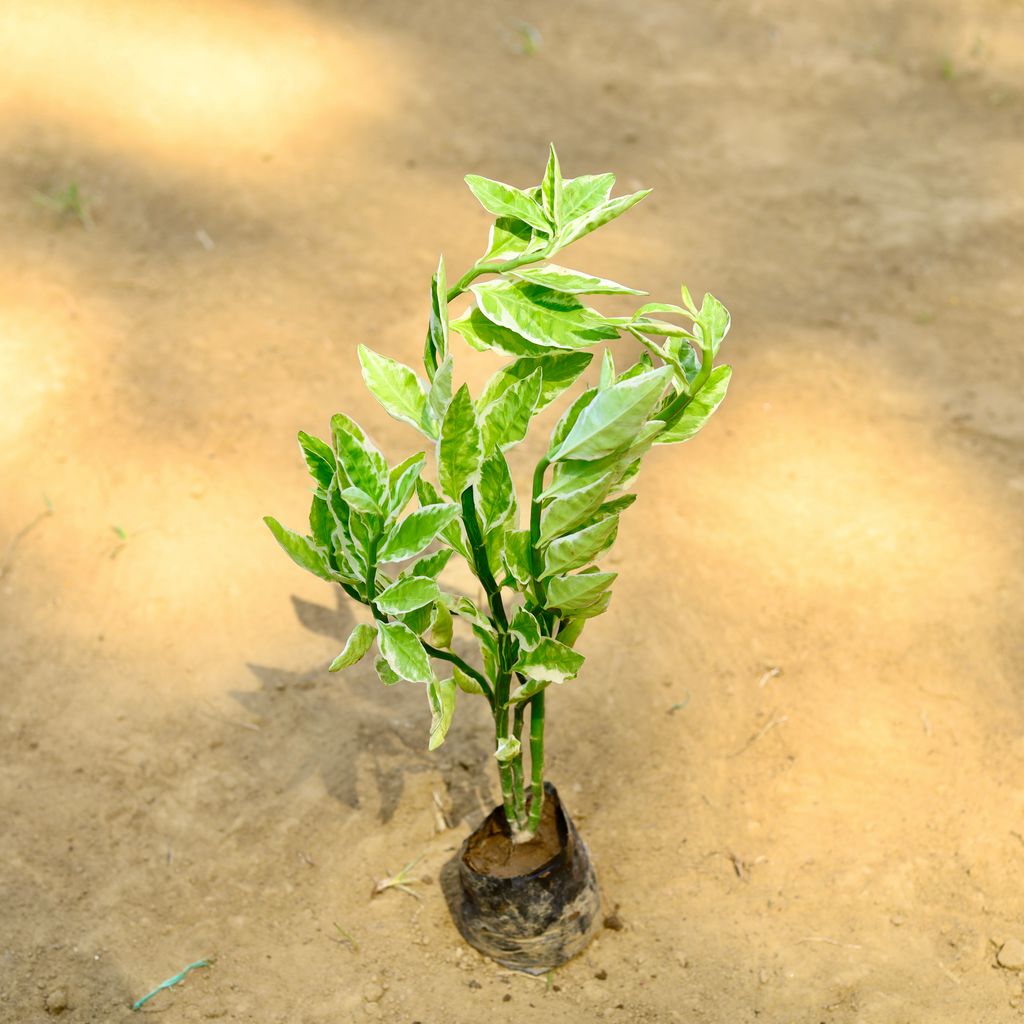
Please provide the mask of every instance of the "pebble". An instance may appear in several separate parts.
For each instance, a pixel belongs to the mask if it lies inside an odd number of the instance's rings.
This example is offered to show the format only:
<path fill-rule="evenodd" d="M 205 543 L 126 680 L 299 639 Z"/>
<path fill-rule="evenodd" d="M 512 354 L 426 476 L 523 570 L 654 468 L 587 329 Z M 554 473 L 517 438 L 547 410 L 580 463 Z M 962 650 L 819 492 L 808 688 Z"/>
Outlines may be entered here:
<path fill-rule="evenodd" d="M 66 990 L 62 988 L 57 988 L 49 993 L 45 998 L 44 1002 L 46 1010 L 52 1014 L 59 1014 L 68 1008 L 68 998 Z"/>
<path fill-rule="evenodd" d="M 384 990 L 383 986 L 376 982 L 370 982 L 365 987 L 363 991 L 363 998 L 368 1003 L 377 1003 L 384 997 Z"/>
<path fill-rule="evenodd" d="M 1000 966 L 1009 970 L 1024 970 L 1024 942 L 1018 939 L 1012 938 L 1005 942 L 1001 947 L 997 955 L 997 961 Z"/>

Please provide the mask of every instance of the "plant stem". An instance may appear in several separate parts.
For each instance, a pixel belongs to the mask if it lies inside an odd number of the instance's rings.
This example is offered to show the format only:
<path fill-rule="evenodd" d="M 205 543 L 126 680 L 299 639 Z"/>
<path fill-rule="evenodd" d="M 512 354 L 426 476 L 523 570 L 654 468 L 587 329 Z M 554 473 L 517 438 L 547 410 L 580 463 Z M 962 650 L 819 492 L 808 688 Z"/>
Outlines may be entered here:
<path fill-rule="evenodd" d="M 527 264 L 541 261 L 550 255 L 548 248 L 521 256 L 505 262 L 476 264 L 460 278 L 452 288 L 447 291 L 446 302 L 451 302 L 466 290 L 469 285 L 478 277 L 484 274 L 503 274 Z"/>
<path fill-rule="evenodd" d="M 544 741 L 545 695 L 543 689 L 529 701 L 530 707 L 531 790 L 530 806 L 527 831 L 531 836 L 536 833 L 540 823 L 544 800 Z"/>
<path fill-rule="evenodd" d="M 473 566 L 486 592 L 493 617 L 499 633 L 503 634 L 507 632 L 508 622 L 500 593 L 500 589 L 491 572 L 479 520 L 477 516 L 474 500 L 473 487 L 468 487 L 462 494 L 461 499 L 463 514 L 463 519 L 473 556 Z"/>
<path fill-rule="evenodd" d="M 524 760 L 521 752 L 520 755 L 513 763 L 514 808 L 517 821 L 522 822 L 526 821 L 525 792 L 525 786 L 524 777 L 525 773 Z M 523 703 L 515 705 L 513 720 L 512 733 L 517 739 L 521 740 L 525 707 Z"/>
<path fill-rule="evenodd" d="M 420 638 L 424 648 L 431 656 L 448 662 L 459 667 L 464 673 L 479 684 L 492 708 L 494 707 L 494 692 L 489 682 L 484 675 L 472 667 L 459 656 L 452 651 L 436 648 Z"/>
<path fill-rule="evenodd" d="M 550 463 L 546 455 L 537 464 L 533 478 L 530 520 L 530 565 L 534 594 L 542 623 L 547 624 L 544 609 L 546 602 L 546 591 L 541 578 L 542 568 L 542 561 L 539 549 L 541 529 L 541 513 L 540 496 L 544 488 L 544 476 Z"/>

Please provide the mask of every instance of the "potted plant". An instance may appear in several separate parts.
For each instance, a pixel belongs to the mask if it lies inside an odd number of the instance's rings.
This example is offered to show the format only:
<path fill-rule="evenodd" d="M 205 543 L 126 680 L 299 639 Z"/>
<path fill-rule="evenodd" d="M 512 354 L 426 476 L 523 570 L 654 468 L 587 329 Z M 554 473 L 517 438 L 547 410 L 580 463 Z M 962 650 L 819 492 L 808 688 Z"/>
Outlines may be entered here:
<path fill-rule="evenodd" d="M 299 443 L 315 485 L 307 535 L 291 532 L 268 516 L 268 526 L 291 559 L 370 609 L 329 668 L 336 672 L 370 655 L 382 683 L 423 685 L 432 717 L 428 747 L 441 745 L 451 724 L 459 692 L 487 702 L 494 722 L 494 753 L 503 801 L 466 841 L 457 861 L 462 892 L 453 912 L 470 943 L 505 964 L 527 970 L 547 970 L 580 951 L 596 926 L 599 897 L 587 853 L 553 788 L 544 780 L 544 730 L 547 690 L 577 678 L 585 658 L 574 646 L 588 621 L 607 610 L 616 573 L 601 570 L 596 562 L 615 541 L 620 516 L 636 499 L 627 489 L 651 447 L 687 441 L 700 430 L 724 398 L 732 370 L 714 361 L 731 322 L 726 308 L 708 293 L 698 307 L 684 286 L 681 304 L 645 303 L 629 316 L 607 316 L 588 305 L 591 296 L 639 296 L 641 291 L 551 262 L 559 251 L 626 212 L 649 191 L 611 198 L 614 174 L 563 179 L 553 146 L 542 183 L 524 190 L 471 174 L 465 180 L 485 210 L 495 218 L 484 255 L 450 286 L 442 259 L 432 280 L 430 317 L 423 355 L 424 374 L 360 345 L 363 381 L 388 413 L 420 433 L 435 454 L 430 467 L 422 450 L 391 467 L 361 428 L 343 413 L 332 417 L 330 443 L 300 431 Z M 526 438 L 532 418 L 575 384 L 593 363 L 591 349 L 625 335 L 639 343 L 639 358 L 620 372 L 606 346 L 591 383 L 566 406 L 520 497 L 506 455 Z M 454 383 L 453 331 L 474 349 L 508 357 L 477 397 Z M 465 560 L 487 598 L 480 603 L 443 587 L 444 566 L 455 556 Z M 469 293 L 466 310 L 450 319 L 449 305 Z"/>

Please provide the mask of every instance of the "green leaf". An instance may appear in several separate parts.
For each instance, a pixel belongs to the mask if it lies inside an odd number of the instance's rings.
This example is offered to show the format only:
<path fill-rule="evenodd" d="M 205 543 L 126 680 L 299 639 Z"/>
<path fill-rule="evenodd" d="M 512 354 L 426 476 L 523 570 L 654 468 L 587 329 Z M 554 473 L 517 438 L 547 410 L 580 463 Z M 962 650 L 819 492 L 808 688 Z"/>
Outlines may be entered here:
<path fill-rule="evenodd" d="M 520 607 L 515 613 L 509 626 L 511 632 L 517 636 L 522 649 L 532 649 L 538 645 L 542 637 L 540 626 L 535 616 L 524 607 Z"/>
<path fill-rule="evenodd" d="M 341 486 L 357 486 L 379 502 L 383 500 L 387 479 L 387 464 L 382 455 L 357 424 L 344 414 L 338 413 L 333 416 L 331 422 L 334 450 L 337 457 L 337 468 Z"/>
<path fill-rule="evenodd" d="M 588 607 L 604 593 L 618 575 L 613 572 L 585 572 L 572 575 L 555 576 L 547 583 L 547 602 L 549 608 L 557 609 L 564 618 Z"/>
<path fill-rule="evenodd" d="M 470 288 L 476 298 L 479 310 L 493 323 L 512 331 L 538 346 L 575 349 L 588 347 L 600 341 L 618 338 L 618 332 L 605 324 L 599 314 L 586 308 L 572 295 L 524 282 L 514 282 L 500 278 L 489 282 L 473 284 Z"/>
<path fill-rule="evenodd" d="M 298 440 L 310 473 L 320 486 L 326 491 L 329 486 L 334 475 L 336 462 L 334 454 L 329 445 L 321 440 L 302 431 L 298 431 Z"/>
<path fill-rule="evenodd" d="M 358 511 L 377 516 L 381 511 L 375 501 L 364 491 L 358 487 L 353 486 L 341 489 L 340 495 L 348 505 Z"/>
<path fill-rule="evenodd" d="M 547 542 L 572 531 L 586 521 L 601 504 L 614 485 L 619 471 L 617 466 L 607 471 L 592 482 L 555 499 L 543 509 L 541 517 L 541 540 Z"/>
<path fill-rule="evenodd" d="M 540 396 L 542 384 L 542 372 L 538 369 L 528 377 L 514 384 L 492 403 L 481 411 L 480 418 L 483 450 L 488 452 L 498 447 L 503 451 L 519 443 L 525 437 Z"/>
<path fill-rule="evenodd" d="M 373 643 L 377 636 L 377 629 L 375 625 L 359 624 L 354 628 L 347 641 L 342 652 L 336 657 L 329 667 L 329 671 L 336 672 L 357 663 L 365 654 Z"/>
<path fill-rule="evenodd" d="M 618 526 L 617 516 L 608 516 L 589 526 L 551 542 L 544 553 L 544 575 L 547 576 L 579 568 L 591 562 L 614 542 Z"/>
<path fill-rule="evenodd" d="M 561 176 L 560 166 L 555 147 L 551 143 L 549 159 L 541 185 L 543 210 L 553 227 L 557 230 L 562 221 L 563 213 L 563 180 Z"/>
<path fill-rule="evenodd" d="M 519 189 L 501 182 L 471 174 L 465 177 L 465 181 L 474 195 L 486 211 L 497 217 L 512 217 L 525 222 L 545 232 L 550 230 L 541 208 L 524 192 Z"/>
<path fill-rule="evenodd" d="M 435 378 L 436 372 L 448 356 L 449 343 L 446 275 L 443 255 L 439 260 L 438 268 L 432 277 L 431 290 L 431 312 L 424 353 L 424 365 L 431 383 Z"/>
<path fill-rule="evenodd" d="M 556 640 L 545 636 L 533 649 L 522 651 L 513 669 L 528 679 L 542 682 L 559 683 L 575 678 L 585 659 L 582 655 Z"/>
<path fill-rule="evenodd" d="M 384 612 L 395 615 L 412 611 L 436 600 L 441 595 L 435 579 L 427 577 L 409 576 L 399 580 L 382 591 L 376 598 L 376 604 Z"/>
<path fill-rule="evenodd" d="M 586 624 L 586 617 L 577 616 L 572 618 L 562 620 L 563 624 L 558 633 L 558 639 L 568 646 L 572 647 L 578 639 L 582 632 Z"/>
<path fill-rule="evenodd" d="M 560 417 L 553 430 L 549 450 L 556 450 L 573 427 L 582 412 L 596 397 L 598 393 L 598 388 L 590 388 L 579 395 Z"/>
<path fill-rule="evenodd" d="M 724 365 L 714 369 L 701 389 L 689 402 L 679 420 L 656 437 L 654 444 L 668 444 L 686 441 L 695 436 L 710 418 L 721 403 L 726 394 L 732 373 L 731 367 Z"/>
<path fill-rule="evenodd" d="M 337 578 L 330 568 L 327 552 L 314 544 L 312 540 L 286 529 L 274 517 L 266 516 L 264 521 L 275 537 L 282 548 L 296 564 L 323 579 L 334 582 Z"/>
<path fill-rule="evenodd" d="M 427 393 L 427 405 L 430 415 L 428 419 L 428 434 L 436 441 L 437 433 L 437 425 L 442 421 L 449 402 L 452 396 L 452 383 L 453 361 L 449 355 L 443 361 L 437 370 Z"/>
<path fill-rule="evenodd" d="M 468 549 L 466 545 L 460 517 L 456 518 L 442 529 L 440 534 L 451 547 L 465 558 L 469 558 Z M 416 482 L 417 495 L 421 504 L 425 506 L 442 503 L 442 498 L 430 482 L 421 477 Z"/>
<path fill-rule="evenodd" d="M 378 552 L 380 562 L 396 562 L 416 555 L 435 539 L 442 530 L 459 516 L 460 510 L 459 506 L 454 504 L 433 504 L 413 511 L 404 519 L 393 527 Z"/>
<path fill-rule="evenodd" d="M 508 572 L 523 589 L 529 584 L 532 578 L 532 573 L 530 561 L 530 534 L 528 530 L 518 530 L 505 533 L 503 544 L 503 562 Z"/>
<path fill-rule="evenodd" d="M 401 622 L 381 622 L 378 626 L 378 645 L 382 656 L 395 674 L 401 678 L 411 682 L 430 682 L 434 677 L 428 656 L 421 642 L 414 632 Z"/>
<path fill-rule="evenodd" d="M 455 394 L 442 421 L 438 446 L 438 466 L 439 482 L 444 493 L 457 500 L 466 488 L 475 484 L 479 476 L 483 453 L 479 428 L 477 424 L 474 407 L 467 385 L 463 384 Z"/>
<path fill-rule="evenodd" d="M 378 657 L 374 663 L 374 667 L 382 683 L 389 686 L 400 682 L 401 678 L 390 666 L 386 660 L 382 657 Z"/>
<path fill-rule="evenodd" d="M 616 180 L 614 174 L 607 173 L 598 175 L 587 175 L 563 181 L 563 206 L 562 213 L 563 221 L 567 223 L 582 217 L 604 203 L 609 197 Z"/>
<path fill-rule="evenodd" d="M 643 295 L 647 292 L 628 287 L 615 282 L 551 264 L 541 266 L 526 266 L 509 272 L 512 277 L 550 289 L 570 294 L 606 294 Z"/>
<path fill-rule="evenodd" d="M 523 380 L 539 369 L 542 377 L 541 389 L 535 412 L 539 412 L 572 385 L 593 360 L 590 352 L 550 351 L 540 356 L 520 358 L 498 370 L 487 383 L 478 402 L 479 407 L 483 408 L 492 403 L 517 382 Z"/>
<path fill-rule="evenodd" d="M 309 519 L 312 540 L 317 547 L 321 548 L 330 555 L 333 549 L 333 545 L 331 537 L 335 524 L 326 501 L 317 494 L 314 494 L 311 504 Z"/>
<path fill-rule="evenodd" d="M 429 432 L 426 428 L 427 403 L 425 385 L 411 368 L 397 361 L 378 354 L 364 345 L 359 345 L 358 350 L 364 382 L 376 399 L 392 417 L 409 424 L 429 436 Z"/>
<path fill-rule="evenodd" d="M 452 614 L 443 600 L 439 600 L 434 603 L 430 627 L 429 642 L 438 648 L 445 649 L 451 646 L 453 635 L 453 619 Z"/>
<path fill-rule="evenodd" d="M 390 471 L 388 479 L 388 499 L 386 507 L 387 515 L 391 517 L 399 515 L 405 508 L 415 489 L 415 485 L 425 463 L 425 454 L 421 452 L 409 457 Z"/>
<path fill-rule="evenodd" d="M 659 400 L 672 374 L 671 367 L 663 366 L 615 384 L 598 393 L 595 399 L 583 410 L 565 439 L 549 457 L 552 462 L 568 459 L 597 459 L 629 446 L 635 439 Z"/>
<path fill-rule="evenodd" d="M 432 718 L 428 748 L 432 752 L 443 743 L 451 723 L 454 713 L 457 686 L 453 678 L 442 680 L 430 680 L 427 691 L 432 714 Z"/>
<path fill-rule="evenodd" d="M 601 370 L 599 379 L 598 390 L 603 391 L 616 382 L 615 373 L 614 359 L 610 349 L 605 349 L 602 358 Z"/>
<path fill-rule="evenodd" d="M 499 217 L 491 227 L 487 251 L 481 262 L 501 257 L 507 259 L 522 255 L 528 251 L 534 242 L 534 228 L 524 221 L 513 217 Z"/>
<path fill-rule="evenodd" d="M 521 753 L 521 743 L 519 739 L 513 736 L 501 738 L 494 755 L 497 761 L 502 764 L 506 764 L 514 760 Z"/>
<path fill-rule="evenodd" d="M 451 548 L 442 548 L 417 561 L 409 569 L 407 575 L 412 576 L 430 577 L 436 579 L 447 564 L 453 552 Z"/>
<path fill-rule="evenodd" d="M 566 246 L 616 218 L 647 196 L 652 191 L 648 189 L 617 198 L 605 201 L 585 214 L 565 224 L 557 236 L 557 243 L 560 248 Z"/>
<path fill-rule="evenodd" d="M 475 305 L 460 317 L 452 321 L 450 326 L 462 336 L 470 346 L 481 352 L 492 350 L 511 356 L 542 355 L 558 349 L 559 346 L 537 345 L 511 330 L 492 323 Z"/>
<path fill-rule="evenodd" d="M 459 689 L 468 694 L 483 694 L 484 692 L 481 686 L 475 679 L 464 672 L 457 666 L 452 666 L 454 680 Z"/>
<path fill-rule="evenodd" d="M 479 483 L 476 488 L 477 508 L 484 533 L 514 517 L 516 510 L 516 496 L 509 468 L 504 456 L 499 449 L 494 449 L 482 463 Z"/>
<path fill-rule="evenodd" d="M 729 329 L 731 322 L 730 314 L 724 305 L 709 293 L 705 293 L 699 313 L 697 322 L 700 327 L 703 338 L 702 348 L 711 350 L 712 357 L 716 355 Z"/>
<path fill-rule="evenodd" d="M 529 699 L 547 688 L 550 684 L 550 680 L 534 679 L 529 679 L 510 694 L 508 703 L 511 705 L 521 703 Z"/>

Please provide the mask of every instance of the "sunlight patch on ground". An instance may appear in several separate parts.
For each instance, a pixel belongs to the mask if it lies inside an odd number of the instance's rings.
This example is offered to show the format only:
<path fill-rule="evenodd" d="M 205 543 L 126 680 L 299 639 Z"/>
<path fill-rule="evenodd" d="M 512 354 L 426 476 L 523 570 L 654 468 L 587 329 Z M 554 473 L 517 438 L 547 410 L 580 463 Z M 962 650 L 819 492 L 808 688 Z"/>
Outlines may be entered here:
<path fill-rule="evenodd" d="M 315 129 L 336 138 L 339 128 L 387 109 L 388 97 L 371 41 L 346 33 L 294 10 L 233 2 L 194 6 L 163 2 L 136 4 L 114 1 L 99 6 L 70 0 L 50 0 L 45 4 L 11 2 L 0 15 L 0 46 L 5 54 L 0 76 L 0 107 L 7 119 L 18 117 L 59 123 L 79 131 L 98 142 L 187 166 L 238 156 L 260 156 Z"/>

